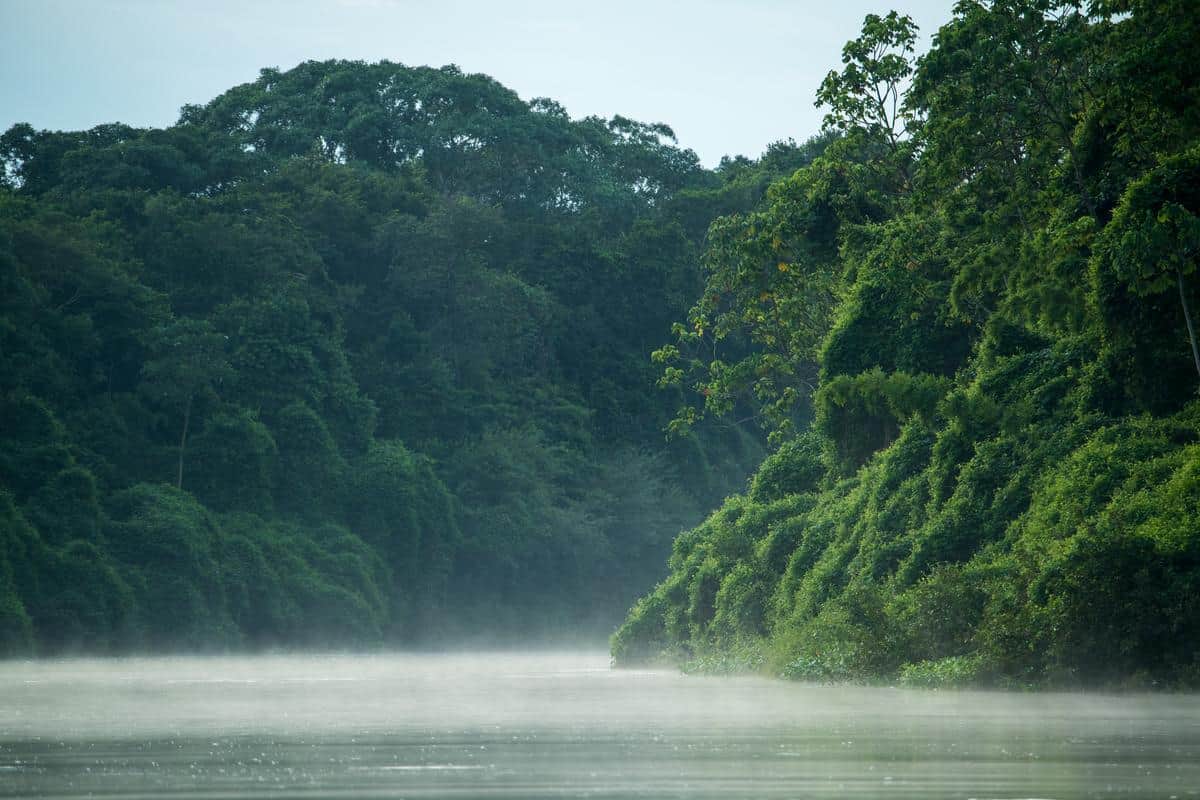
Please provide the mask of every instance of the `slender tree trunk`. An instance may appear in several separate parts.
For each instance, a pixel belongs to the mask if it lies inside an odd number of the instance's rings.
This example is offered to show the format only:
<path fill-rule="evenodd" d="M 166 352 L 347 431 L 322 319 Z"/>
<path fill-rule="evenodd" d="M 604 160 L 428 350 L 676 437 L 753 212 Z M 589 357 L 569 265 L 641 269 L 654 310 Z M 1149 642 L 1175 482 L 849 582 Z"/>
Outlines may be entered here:
<path fill-rule="evenodd" d="M 1098 210 L 1095 201 L 1092 197 L 1087 187 L 1085 179 L 1079 166 L 1079 160 L 1076 154 L 1074 147 L 1068 147 L 1074 175 L 1080 196 L 1088 210 L 1090 216 L 1095 220 L 1098 216 Z"/>
<path fill-rule="evenodd" d="M 192 404 L 192 397 L 189 396 L 185 407 L 183 425 L 179 446 L 177 472 L 177 489 L 181 489 L 182 485 L 184 458 L 184 453 L 189 427 Z"/>
<path fill-rule="evenodd" d="M 1200 347 L 1198 347 L 1196 334 L 1186 296 L 1182 273 L 1176 268 L 1177 283 L 1180 299 L 1188 331 L 1195 367 L 1200 378 Z"/>

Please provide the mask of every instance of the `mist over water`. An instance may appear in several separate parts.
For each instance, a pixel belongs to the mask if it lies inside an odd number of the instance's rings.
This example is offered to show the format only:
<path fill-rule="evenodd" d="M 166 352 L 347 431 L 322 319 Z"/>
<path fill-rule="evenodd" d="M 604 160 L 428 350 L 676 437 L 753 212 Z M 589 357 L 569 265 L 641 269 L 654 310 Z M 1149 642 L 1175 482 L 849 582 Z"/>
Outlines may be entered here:
<path fill-rule="evenodd" d="M 1200 697 L 1190 695 L 1021 694 L 808 686 L 759 679 L 690 677 L 667 671 L 610 671 L 606 653 L 573 653 L 165 658 L 0 663 L 0 795 L 50 797 L 236 797 L 260 794 L 276 797 L 534 798 L 801 797 L 977 798 L 1200 797 Z"/>

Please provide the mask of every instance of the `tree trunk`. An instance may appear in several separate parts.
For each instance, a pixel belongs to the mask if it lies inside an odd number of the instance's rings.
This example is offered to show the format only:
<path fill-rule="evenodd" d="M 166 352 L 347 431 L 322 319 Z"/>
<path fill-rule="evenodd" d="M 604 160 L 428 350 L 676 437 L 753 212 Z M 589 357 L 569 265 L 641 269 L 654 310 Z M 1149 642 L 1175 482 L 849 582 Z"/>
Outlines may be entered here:
<path fill-rule="evenodd" d="M 192 397 L 189 396 L 185 407 L 183 425 L 179 446 L 177 472 L 177 481 L 176 485 L 177 489 L 181 489 L 182 485 L 184 458 L 184 453 L 189 427 L 192 404 Z"/>
<path fill-rule="evenodd" d="M 1176 268 L 1177 282 L 1179 293 L 1190 341 L 1195 367 L 1197 371 L 1198 377 L 1200 377 L 1200 347 L 1198 347 L 1196 334 L 1185 291 L 1182 273 Z"/>

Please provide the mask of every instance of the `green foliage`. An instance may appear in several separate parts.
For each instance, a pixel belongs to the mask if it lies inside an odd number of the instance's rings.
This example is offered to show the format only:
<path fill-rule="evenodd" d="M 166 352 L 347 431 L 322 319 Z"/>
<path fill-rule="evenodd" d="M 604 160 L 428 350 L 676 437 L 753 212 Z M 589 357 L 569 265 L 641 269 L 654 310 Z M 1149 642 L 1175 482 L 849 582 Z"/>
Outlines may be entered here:
<path fill-rule="evenodd" d="M 1200 404 L 1194 399 L 1200 363 L 1191 364 L 1197 269 L 1197 146 L 1200 124 L 1192 98 L 1196 64 L 1158 45 L 1194 37 L 1198 15 L 1169 0 L 1091 4 L 1011 0 L 961 3 L 912 73 L 913 28 L 904 16 L 870 17 L 817 97 L 829 110 L 827 125 L 843 134 L 815 163 L 775 189 L 754 214 L 716 222 L 708 258 L 711 275 L 753 275 L 748 220 L 770 220 L 771 230 L 798 230 L 837 284 L 820 326 L 781 317 L 773 340 L 813 342 L 817 380 L 789 402 L 814 410 L 809 430 L 796 437 L 777 424 L 778 452 L 764 460 L 745 495 L 731 497 L 708 520 L 677 538 L 667 578 L 637 606 L 613 640 L 618 665 L 649 653 L 689 665 L 743 666 L 805 681 L 894 681 L 911 686 L 1040 685 L 1193 686 L 1200 680 L 1197 621 L 1200 573 Z M 736 411 L 729 391 L 780 354 L 764 339 L 749 338 L 736 361 L 721 361 L 699 385 L 714 412 Z M 753 333 L 759 300 L 743 291 L 717 316 Z M 680 344 L 659 350 L 669 381 L 685 381 L 686 328 Z M 798 183 L 828 214 L 814 229 L 814 205 L 778 203 Z M 828 176 L 844 176 L 847 191 L 829 192 Z M 739 660 L 746 647 L 764 656 L 762 663 Z M 742 236 L 736 249 L 720 238 L 726 230 Z M 804 285 L 779 290 L 806 298 Z"/>
<path fill-rule="evenodd" d="M 295 401 L 282 408 L 275 417 L 271 432 L 278 454 L 274 476 L 270 482 L 277 507 L 302 516 L 318 516 L 323 509 L 335 506 L 343 498 L 346 487 L 348 464 L 338 449 L 325 421 L 303 401 Z"/>
<path fill-rule="evenodd" d="M 31 652 L 33 640 L 33 626 L 19 596 L 10 581 L 6 581 L 0 592 L 0 647 L 4 652 L 18 655 Z"/>
<path fill-rule="evenodd" d="M 0 563 L 0 642 L 7 653 L 26 654 L 34 650 L 33 625 L 22 597 L 30 587 L 32 576 L 28 571 L 32 557 L 40 554 L 30 552 L 38 543 L 36 533 L 23 518 L 7 492 L 0 492 Z"/>
<path fill-rule="evenodd" d="M 911 420 L 916 420 L 927 427 L 932 427 L 937 406 L 951 384 L 947 379 L 929 375 L 912 376 L 902 372 L 886 374 L 877 367 L 854 377 L 840 375 L 824 383 L 813 398 L 818 412 L 813 425 L 834 445 L 834 473 L 850 474 L 865 463 L 870 456 L 889 445 L 898 437 L 901 426 Z"/>
<path fill-rule="evenodd" d="M 1200 385 L 1200 348 L 1196 310 L 1200 297 L 1200 188 L 1200 145 L 1163 160 L 1127 186 L 1110 222 L 1099 238 L 1092 262 L 1092 278 L 1104 327 L 1105 340 L 1118 375 L 1135 407 L 1162 410 Z"/>
<path fill-rule="evenodd" d="M 4 398 L 2 410 L 6 422 L 2 432 L 4 447 L 0 451 L 0 474 L 3 478 L 5 487 L 23 499 L 34 493 L 40 480 L 61 470 L 71 464 L 71 455 L 66 440 L 66 432 L 48 405 L 37 398 L 29 395 L 21 394 Z"/>
<path fill-rule="evenodd" d="M 175 649 L 184 647 L 190 642 L 213 642 L 219 646 L 231 641 L 237 635 L 226 612 L 219 576 L 220 532 L 210 514 L 190 495 L 170 487 L 139 484 L 112 497 L 110 513 L 112 521 L 106 537 L 116 558 L 128 566 L 128 579 L 138 600 L 142 625 L 149 631 L 151 645 Z"/>
<path fill-rule="evenodd" d="M 891 11 L 884 18 L 874 14 L 866 15 L 860 36 L 846 44 L 842 52 L 843 71 L 830 71 L 817 91 L 816 105 L 829 108 L 824 120 L 825 130 L 839 132 L 857 144 L 885 148 L 886 156 L 878 161 L 881 171 L 894 172 L 889 178 L 901 189 L 907 189 L 912 153 L 911 129 L 915 121 L 902 93 L 913 72 L 914 49 L 917 39 L 917 28 L 911 17 Z"/>
<path fill-rule="evenodd" d="M 42 572 L 39 578 L 43 594 L 31 606 L 31 614 L 41 647 L 50 652 L 76 652 L 103 651 L 129 645 L 136 635 L 138 598 L 132 585 L 137 579 L 128 580 L 108 554 L 91 542 L 74 541 L 54 551 L 50 558 L 41 562 Z"/>
<path fill-rule="evenodd" d="M 667 651 L 671 638 L 667 632 L 665 614 L 669 601 L 663 592 L 657 591 L 639 600 L 630 611 L 624 623 L 612 636 L 610 644 L 614 662 L 623 665 L 642 665 L 672 660 Z"/>
<path fill-rule="evenodd" d="M 766 458 L 752 477 L 749 489 L 749 499 L 759 503 L 769 503 L 791 495 L 814 491 L 818 486 L 825 470 L 822 458 L 823 443 L 819 436 L 809 432 L 787 442 L 774 453 Z"/>
<path fill-rule="evenodd" d="M 691 674 L 718 675 L 734 675 L 761 671 L 765 664 L 766 657 L 762 651 L 760 642 L 751 641 L 725 647 L 719 651 L 704 654 L 683 662 L 680 667 L 683 672 Z"/>
<path fill-rule="evenodd" d="M 680 397 L 658 394 L 647 352 L 686 311 L 700 284 L 697 263 L 706 229 L 717 212 L 748 212 L 771 180 L 811 161 L 827 143 L 774 145 L 764 158 L 705 171 L 667 128 L 622 118 L 573 120 L 552 100 L 525 101 L 486 76 L 396 64 L 329 61 L 264 72 L 160 130 L 108 125 L 80 132 L 49 132 L 18 124 L 0 137 L 0 489 L 4 499 L 0 581 L 0 652 L 409 644 L 519 633 L 597 638 L 658 577 L 672 537 L 735 487 L 763 453 L 761 436 L 740 426 L 706 430 L 664 446 L 661 433 Z"/>
<path fill-rule="evenodd" d="M 114 124 L 74 133 L 14 126 L 0 138 L 0 647 L 12 653 L 378 644 L 605 630 L 654 581 L 611 640 L 618 664 L 671 659 L 701 671 L 762 670 L 806 680 L 897 680 L 911 685 L 1196 684 L 1200 629 L 1200 408 L 1196 398 L 1200 155 L 1195 12 L 1181 0 L 962 2 L 919 61 L 909 17 L 871 15 L 816 95 L 828 112 L 822 136 L 705 170 L 664 125 L 568 116 L 553 100 L 524 101 L 486 76 L 388 63 L 308 62 L 234 88 L 161 131 Z"/>
<path fill-rule="evenodd" d="M 982 664 L 981 658 L 977 656 L 951 656 L 945 658 L 905 665 L 902 669 L 899 678 L 899 683 L 904 686 L 930 688 L 951 688 L 970 687 L 979 681 L 979 674 Z"/>
<path fill-rule="evenodd" d="M 873 368 L 951 376 L 967 357 L 973 332 L 949 312 L 946 302 L 948 294 L 948 255 L 940 220 L 904 215 L 880 224 L 865 227 L 856 232 L 846 268 L 853 271 L 855 280 L 838 308 L 820 352 L 822 378 L 857 374 Z"/>
<path fill-rule="evenodd" d="M 96 478 L 91 472 L 81 466 L 71 466 L 55 474 L 30 500 L 27 507 L 27 514 L 42 536 L 51 544 L 62 545 L 71 540 L 76 539 L 95 542 L 99 538 L 102 515 Z"/>
<path fill-rule="evenodd" d="M 397 441 L 376 441 L 354 469 L 350 490 L 353 506 L 349 515 L 354 530 L 382 556 L 392 571 L 395 586 L 391 594 L 396 605 L 396 624 L 412 625 L 416 620 L 410 619 L 422 605 L 438 608 L 444 601 L 446 583 L 460 534 L 450 494 L 435 474 L 428 459 L 414 454 Z"/>
<path fill-rule="evenodd" d="M 213 415 L 193 440 L 191 458 L 193 465 L 190 482 L 193 494 L 207 507 L 221 512 L 236 509 L 270 512 L 272 472 L 278 456 L 276 444 L 266 427 L 245 410 L 232 414 L 226 413 Z M 229 474 L 239 475 L 236 484 L 229 481 Z"/>
<path fill-rule="evenodd" d="M 822 181 L 826 174 L 818 160 L 770 186 L 761 207 L 751 214 L 721 217 L 710 226 L 704 262 L 707 276 L 700 300 L 690 309 L 687 324 L 676 324 L 673 328 L 678 344 L 657 349 L 652 358 L 664 367 L 659 386 L 678 386 L 689 380 L 704 398 L 703 409 L 684 407 L 670 425 L 674 434 L 686 433 L 704 414 L 724 414 L 743 407 L 753 409 L 767 429 L 783 433 L 792 429 L 798 400 L 812 387 L 816 349 L 828 329 L 840 282 L 831 262 L 836 241 L 836 219 L 829 208 L 842 184 Z M 718 357 L 719 348 L 728 349 L 730 356 Z"/>

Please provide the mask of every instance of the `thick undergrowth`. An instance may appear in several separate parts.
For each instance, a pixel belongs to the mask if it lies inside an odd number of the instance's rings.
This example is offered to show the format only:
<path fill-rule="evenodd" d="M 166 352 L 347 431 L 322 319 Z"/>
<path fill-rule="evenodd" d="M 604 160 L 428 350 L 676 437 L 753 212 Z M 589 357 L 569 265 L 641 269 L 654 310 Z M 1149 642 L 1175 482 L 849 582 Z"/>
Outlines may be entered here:
<path fill-rule="evenodd" d="M 1077 3 L 962 2 L 925 57 L 911 59 L 914 31 L 904 16 L 871 17 L 817 96 L 840 139 L 817 162 L 775 185 L 754 213 L 720 219 L 710 233 L 708 286 L 674 343 L 659 351 L 667 383 L 694 383 L 703 403 L 680 411 L 675 429 L 749 401 L 761 414 L 777 446 L 745 489 L 675 542 L 666 579 L 635 605 L 612 641 L 616 664 L 666 660 L 708 670 L 750 669 L 802 680 L 878 680 L 915 685 L 1196 686 L 1200 681 L 1200 376 L 1193 313 L 1200 301 L 1200 139 L 1197 67 L 1165 49 L 1169 42 L 1196 41 L 1200 21 L 1195 10 L 1167 2 Z M 701 356 L 732 340 L 752 343 L 750 356 L 724 359 Z"/>

